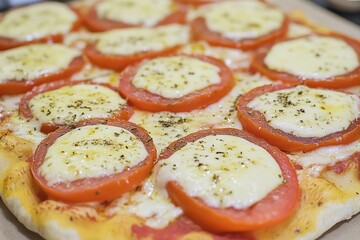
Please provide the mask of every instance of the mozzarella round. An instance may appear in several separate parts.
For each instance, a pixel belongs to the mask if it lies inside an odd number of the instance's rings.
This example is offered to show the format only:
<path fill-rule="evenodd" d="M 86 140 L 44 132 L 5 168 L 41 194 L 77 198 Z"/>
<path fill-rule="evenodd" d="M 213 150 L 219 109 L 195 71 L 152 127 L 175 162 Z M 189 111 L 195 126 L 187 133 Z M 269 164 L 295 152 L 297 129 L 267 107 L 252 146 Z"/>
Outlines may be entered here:
<path fill-rule="evenodd" d="M 230 207 L 240 209 L 248 207 L 266 197 L 270 192 L 283 183 L 283 178 L 282 173 L 275 159 L 263 148 L 240 137 L 227 135 L 210 135 L 187 144 L 173 154 L 167 159 L 158 162 L 157 184 L 163 189 L 169 181 L 174 181 L 186 191 L 186 193 L 193 197 L 199 197 L 209 206 L 220 208 L 228 208 Z"/>
<path fill-rule="evenodd" d="M 360 116 L 360 100 L 357 96 L 345 93 L 330 90 L 316 89 L 309 88 L 305 86 L 296 86 L 298 87 L 266 93 L 253 99 L 247 106 L 261 112 L 265 117 L 269 125 L 274 128 L 299 137 L 321 137 L 347 129 L 350 124 Z"/>
<path fill-rule="evenodd" d="M 114 55 L 132 55 L 145 52 L 154 51 L 160 51 L 172 47 L 185 44 L 190 40 L 190 32 L 188 26 L 173 24 L 152 29 L 150 28 L 132 28 L 115 30 L 106 32 L 100 35 L 96 45 L 96 49 L 103 54 Z"/>
<path fill-rule="evenodd" d="M 65 4 L 53 2 L 47 2 L 45 3 L 31 5 L 11 11 L 4 15 L 0 22 L 0 36 L 20 40 L 27 41 L 55 34 L 63 34 L 70 31 L 77 20 L 77 15 Z"/>
<path fill-rule="evenodd" d="M 174 56 L 170 57 L 162 57 L 146 61 L 141 64 L 132 80 L 132 83 L 135 87 L 144 89 L 154 94 L 160 95 L 165 98 L 171 98 L 173 99 L 180 98 L 195 91 L 200 90 L 214 84 L 220 83 L 221 79 L 219 75 L 220 69 L 219 67 L 196 58 L 185 56 Z"/>
<path fill-rule="evenodd" d="M 29 102 L 29 106 L 33 116 L 37 120 L 44 123 L 54 123 L 62 125 L 66 124 L 67 125 L 73 124 L 82 120 L 93 118 L 105 118 L 110 117 L 119 111 L 127 102 L 115 91 L 101 85 L 79 84 L 80 85 L 65 86 L 58 89 L 41 93 L 33 97 Z"/>
<path fill-rule="evenodd" d="M 5 82 L 10 80 L 15 81 L 28 81 L 46 75 L 58 72 L 68 67 L 74 58 L 79 56 L 82 54 L 79 50 L 70 48 L 62 45 L 56 44 L 49 45 L 45 44 L 33 44 L 3 51 L 0 52 L 0 65 L 5 67 L 0 67 L 0 83 Z"/>
<path fill-rule="evenodd" d="M 39 175 L 43 176 L 49 186 L 59 183 L 70 182 L 81 179 L 90 178 L 97 178 L 107 176 L 118 173 L 135 166 L 144 160 L 148 154 L 143 143 L 133 134 L 127 130 L 119 127 L 98 124 L 86 126 L 74 129 L 60 137 L 49 148 L 46 154 L 44 161 L 41 165 L 38 170 Z"/>
<path fill-rule="evenodd" d="M 96 7 L 96 13 L 99 18 L 103 19 L 116 21 L 134 25 L 141 25 L 149 27 L 155 25 L 167 16 L 171 14 L 176 8 L 174 4 L 171 0 L 153 0 L 149 1 L 139 0 L 108 0 L 106 1 L 101 1 Z"/>
<path fill-rule="evenodd" d="M 199 10 L 195 15 L 205 18 L 207 28 L 212 31 L 218 33 L 227 38 L 237 41 L 245 39 L 251 39 L 260 37 L 280 28 L 282 26 L 284 19 L 284 14 L 281 10 L 259 1 L 248 0 L 236 1 L 227 1 L 206 5 Z"/>
<path fill-rule="evenodd" d="M 267 67 L 272 70 L 289 73 L 305 79 L 309 78 L 316 79 L 324 79 L 348 73 L 359 67 L 359 61 L 357 53 L 349 44 L 342 40 L 337 38 L 324 36 L 309 36 L 301 38 L 282 42 L 274 45 L 269 51 L 264 60 Z"/>

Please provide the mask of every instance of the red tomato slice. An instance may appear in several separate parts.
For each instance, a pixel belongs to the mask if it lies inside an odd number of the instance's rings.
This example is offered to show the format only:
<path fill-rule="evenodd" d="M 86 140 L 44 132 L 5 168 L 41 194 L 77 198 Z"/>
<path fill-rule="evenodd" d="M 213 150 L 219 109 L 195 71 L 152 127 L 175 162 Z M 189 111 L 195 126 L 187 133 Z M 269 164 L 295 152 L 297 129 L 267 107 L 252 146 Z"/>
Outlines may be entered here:
<path fill-rule="evenodd" d="M 239 137 L 247 140 L 265 149 L 277 162 L 282 172 L 285 182 L 272 191 L 264 198 L 250 207 L 245 209 L 223 208 L 210 207 L 200 198 L 189 196 L 177 182 L 171 181 L 167 183 L 166 188 L 170 197 L 174 203 L 182 208 L 186 216 L 206 230 L 212 232 L 226 232 L 254 230 L 274 226 L 289 217 L 295 210 L 299 202 L 300 192 L 296 173 L 288 157 L 277 148 L 270 145 L 263 140 L 257 138 L 248 133 L 237 129 L 226 128 L 224 129 L 212 129 L 196 132 L 176 141 L 171 144 L 160 153 L 159 161 L 164 161 L 177 151 L 186 145 L 187 143 L 192 142 L 210 135 L 230 135 Z"/>
<path fill-rule="evenodd" d="M 175 112 L 185 112 L 205 107 L 216 102 L 226 95 L 232 88 L 234 84 L 234 81 L 232 73 L 223 62 L 211 57 L 195 55 L 182 55 L 196 58 L 214 65 L 220 68 L 219 76 L 222 78 L 220 83 L 211 85 L 205 88 L 186 95 L 180 98 L 170 99 L 149 92 L 143 89 L 137 88 L 132 84 L 132 80 L 141 64 L 139 63 L 129 66 L 121 73 L 120 78 L 119 91 L 125 96 L 128 101 L 138 108 L 144 110 L 152 112 L 166 111 Z"/>
<path fill-rule="evenodd" d="M 140 25 L 134 25 L 122 22 L 112 21 L 114 20 L 103 19 L 98 17 L 96 11 L 96 4 L 92 5 L 86 14 L 82 14 L 82 19 L 85 26 L 91 31 L 95 32 L 99 32 L 106 31 L 114 29 L 134 27 L 140 27 Z M 157 26 L 176 23 L 183 24 L 186 22 L 186 12 L 187 10 L 185 6 L 178 5 L 179 9 L 168 16 L 166 17 L 157 24 L 155 25 Z"/>
<path fill-rule="evenodd" d="M 285 17 L 282 25 L 280 28 L 260 37 L 252 39 L 246 39 L 239 41 L 235 41 L 231 39 L 224 37 L 220 33 L 211 31 L 207 26 L 205 19 L 201 17 L 195 19 L 191 24 L 192 31 L 195 39 L 198 40 L 203 40 L 207 42 L 212 45 L 233 48 L 237 48 L 243 50 L 248 50 L 255 49 L 263 45 L 267 44 L 272 43 L 286 36 L 287 31 L 289 23 L 289 20 L 287 16 L 283 16 Z"/>
<path fill-rule="evenodd" d="M 55 34 L 38 38 L 33 39 L 27 41 L 14 39 L 1 36 L 1 32 L 0 35 L 0 51 L 25 45 L 27 45 L 35 43 L 58 43 L 63 41 L 63 34 Z M 69 32 L 76 31 L 82 26 L 80 19 L 78 18 L 76 22 L 75 21 Z M 76 11 L 70 7 L 76 14 L 78 12 Z M 17 9 L 13 10 L 16 11 L 16 10 Z"/>
<path fill-rule="evenodd" d="M 145 59 L 153 58 L 168 54 L 175 53 L 179 48 L 179 46 L 169 48 L 159 51 L 155 51 L 145 52 L 134 55 L 107 55 L 102 53 L 98 51 L 94 45 L 90 45 L 85 49 L 84 53 L 93 64 L 104 68 L 116 70 L 122 70 L 129 65 L 139 61 Z"/>
<path fill-rule="evenodd" d="M 0 82 L 0 95 L 11 94 L 17 94 L 24 93 L 30 90 L 35 86 L 46 83 L 51 82 L 58 80 L 67 78 L 76 72 L 80 71 L 85 64 L 85 62 L 82 57 L 75 57 L 72 61 L 67 68 L 55 73 L 53 73 L 41 76 L 35 79 L 30 80 L 18 81 L 9 79 L 8 81 L 4 82 Z"/>
<path fill-rule="evenodd" d="M 253 59 L 250 66 L 251 70 L 258 72 L 266 76 L 270 79 L 275 81 L 280 80 L 289 83 L 304 84 L 311 87 L 336 88 L 342 88 L 359 85 L 360 81 L 360 65 L 354 70 L 350 72 L 345 74 L 324 79 L 316 79 L 306 78 L 294 75 L 290 73 L 282 72 L 277 71 L 269 69 L 264 62 L 267 52 L 263 51 L 256 54 Z M 346 36 L 335 33 L 330 34 L 316 34 L 322 36 L 328 36 L 338 38 L 344 41 L 350 45 L 357 53 L 359 59 L 360 61 L 360 42 L 356 40 Z M 282 41 L 287 41 L 300 38 L 307 37 L 303 36 L 301 37 L 284 40 Z M 267 49 L 269 49 L 273 46 L 271 46 Z"/>
<path fill-rule="evenodd" d="M 125 129 L 134 134 L 144 145 L 149 155 L 140 163 L 136 166 L 128 170 L 111 175 L 97 178 L 86 178 L 66 183 L 61 183 L 49 186 L 43 176 L 39 175 L 39 169 L 43 162 L 50 146 L 60 137 L 73 129 L 69 127 L 63 127 L 50 134 L 40 143 L 30 161 L 30 169 L 35 181 L 47 195 L 56 199 L 68 202 L 80 202 L 101 201 L 112 200 L 133 189 L 142 183 L 145 178 L 149 175 L 153 167 L 156 157 L 156 149 L 152 139 L 144 129 L 131 122 L 116 120 L 92 119 L 78 124 L 76 127 L 80 127 L 90 125 L 105 124 Z"/>
<path fill-rule="evenodd" d="M 116 92 L 117 92 L 117 89 L 108 84 L 104 84 L 92 83 L 88 81 L 61 81 L 42 85 L 38 87 L 34 87 L 30 92 L 28 92 L 21 98 L 19 106 L 19 111 L 21 115 L 28 119 L 32 119 L 33 115 L 30 108 L 29 103 L 30 100 L 37 95 L 46 92 L 51 91 L 67 86 L 72 86 L 82 84 L 101 85 L 109 88 Z M 117 113 L 113 114 L 110 118 L 116 120 L 128 120 L 134 112 L 133 108 L 125 105 L 120 109 L 119 109 Z M 54 131 L 64 125 L 59 125 L 52 122 L 47 123 L 42 123 L 40 131 L 46 134 Z"/>
<path fill-rule="evenodd" d="M 274 85 L 268 85 L 256 88 L 247 93 L 241 97 L 236 104 L 238 113 L 238 117 L 242 125 L 244 130 L 264 139 L 268 142 L 278 147 L 282 150 L 291 152 L 298 151 L 302 151 L 307 152 L 319 147 L 333 145 L 347 144 L 354 141 L 360 137 L 360 118 L 350 124 L 347 129 L 321 137 L 299 137 L 271 127 L 267 122 L 263 114 L 248 107 L 247 104 L 257 97 L 266 93 L 295 87 L 297 85 L 289 84 L 278 84 Z"/>

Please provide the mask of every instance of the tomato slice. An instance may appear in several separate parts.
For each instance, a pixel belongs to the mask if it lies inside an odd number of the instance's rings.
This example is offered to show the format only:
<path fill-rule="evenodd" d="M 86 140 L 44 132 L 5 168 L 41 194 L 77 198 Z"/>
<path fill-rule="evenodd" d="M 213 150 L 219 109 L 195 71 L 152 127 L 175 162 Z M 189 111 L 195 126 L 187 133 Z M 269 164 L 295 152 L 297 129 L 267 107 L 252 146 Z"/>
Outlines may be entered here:
<path fill-rule="evenodd" d="M 223 62 L 214 58 L 206 56 L 194 55 L 170 55 L 173 56 L 187 56 L 196 58 L 219 67 L 220 70 L 219 75 L 221 79 L 220 83 L 211 85 L 203 89 L 188 94 L 180 98 L 171 99 L 151 93 L 141 88 L 137 88 L 132 84 L 132 80 L 141 64 L 139 63 L 129 66 L 122 72 L 120 78 L 119 91 L 125 96 L 128 101 L 138 108 L 144 110 L 152 112 L 166 111 L 175 112 L 185 112 L 205 107 L 220 100 L 224 96 L 231 90 L 234 84 L 234 79 L 231 70 L 227 68 Z"/>
<path fill-rule="evenodd" d="M 4 82 L 0 82 L 0 95 L 10 94 L 8 95 L 24 93 L 30 90 L 35 86 L 42 84 L 64 79 L 69 77 L 76 72 L 80 71 L 85 64 L 85 62 L 82 57 L 75 57 L 72 61 L 67 68 L 55 73 L 44 75 L 35 79 L 22 81 L 10 80 Z"/>
<path fill-rule="evenodd" d="M 24 41 L 25 40 L 19 40 L 5 37 L 1 36 L 1 32 L 0 34 L 0 51 L 25 45 L 33 44 L 34 43 L 58 43 L 63 41 L 63 34 L 55 34 L 51 35 Z M 70 28 L 70 32 L 76 31 L 81 28 L 82 24 L 80 19 L 78 18 L 74 23 L 71 29 Z M 70 7 L 76 14 L 78 12 L 76 11 Z"/>
<path fill-rule="evenodd" d="M 207 42 L 212 45 L 233 48 L 237 48 L 243 50 L 250 50 L 255 49 L 263 45 L 269 44 L 274 42 L 286 36 L 287 31 L 289 23 L 289 18 L 285 15 L 284 20 L 280 28 L 260 37 L 252 39 L 245 39 L 238 41 L 233 40 L 225 37 L 220 34 L 221 33 L 211 31 L 207 26 L 206 21 L 203 17 L 199 17 L 195 19 L 191 22 L 191 26 L 192 30 L 195 40 L 203 40 Z"/>
<path fill-rule="evenodd" d="M 268 51 L 261 51 L 255 55 L 251 63 L 250 68 L 252 70 L 260 73 L 266 76 L 270 79 L 275 81 L 280 80 L 287 83 L 303 84 L 311 87 L 334 88 L 342 88 L 359 85 L 360 81 L 360 65 L 354 70 L 350 72 L 345 74 L 324 79 L 318 79 L 306 78 L 294 75 L 290 73 L 285 72 L 281 72 L 269 69 L 266 65 L 264 60 Z M 301 37 L 283 40 L 283 41 L 287 41 L 300 38 L 311 36 L 326 36 L 338 38 L 346 42 L 357 52 L 358 58 L 360 61 L 360 42 L 347 36 L 336 33 L 330 34 L 321 34 L 302 36 Z M 269 49 L 274 45 L 272 45 L 267 49 Z"/>
<path fill-rule="evenodd" d="M 91 31 L 95 32 L 99 32 L 106 31 L 114 29 L 134 27 L 138 27 L 141 25 L 135 25 L 122 22 L 119 22 L 111 20 L 99 18 L 96 11 L 97 4 L 93 4 L 90 8 L 86 13 L 82 15 L 83 24 Z M 175 23 L 184 24 L 186 21 L 186 14 L 187 10 L 185 6 L 179 5 L 179 9 L 166 17 L 155 25 L 158 26 Z"/>
<path fill-rule="evenodd" d="M 174 203 L 182 208 L 186 216 L 206 230 L 212 232 L 222 232 L 245 231 L 274 226 L 287 218 L 294 212 L 299 201 L 300 191 L 296 173 L 288 157 L 277 148 L 270 145 L 263 140 L 257 138 L 248 133 L 237 129 L 226 128 L 224 129 L 212 129 L 200 131 L 189 135 L 172 143 L 160 153 L 159 161 L 165 160 L 188 143 L 192 142 L 210 135 L 230 135 L 239 137 L 251 142 L 263 148 L 275 159 L 281 170 L 284 179 L 283 183 L 273 190 L 264 198 L 253 205 L 245 209 L 225 208 L 218 208 L 209 206 L 200 198 L 189 196 L 177 182 L 171 181 L 166 184 L 167 192 Z"/>
<path fill-rule="evenodd" d="M 241 97 L 239 99 L 236 105 L 238 113 L 238 117 L 242 125 L 244 130 L 264 139 L 271 144 L 276 146 L 285 151 L 295 152 L 296 151 L 302 151 L 307 152 L 319 147 L 333 145 L 347 144 L 359 138 L 360 136 L 360 118 L 359 118 L 350 124 L 347 129 L 321 137 L 299 137 L 274 128 L 269 125 L 263 114 L 248 107 L 247 104 L 257 97 L 266 93 L 295 87 L 297 85 L 291 84 L 277 84 L 275 85 L 268 85 L 256 88 L 247 93 Z"/>
<path fill-rule="evenodd" d="M 87 81 L 59 81 L 53 83 L 45 84 L 34 88 L 23 96 L 20 101 L 19 107 L 19 111 L 21 115 L 28 119 L 32 119 L 34 117 L 29 105 L 30 100 L 37 95 L 46 92 L 51 91 L 67 86 L 72 86 L 82 84 L 97 85 L 106 87 L 111 89 L 116 92 L 118 92 L 116 88 L 108 84 L 102 83 L 94 83 Z M 127 120 L 130 118 L 134 111 L 130 106 L 124 105 L 115 113 L 109 118 L 116 120 Z M 46 134 L 54 131 L 65 124 L 58 124 L 51 122 L 42 123 L 40 131 Z"/>
<path fill-rule="evenodd" d="M 145 59 L 153 58 L 168 54 L 175 53 L 179 48 L 179 46 L 176 46 L 159 51 L 153 51 L 145 52 L 134 55 L 107 55 L 100 52 L 96 49 L 95 45 L 89 45 L 84 52 L 85 54 L 92 63 L 103 68 L 111 69 L 116 70 L 122 70 L 129 65 L 142 60 Z"/>
<path fill-rule="evenodd" d="M 156 158 L 156 149 L 152 139 L 146 131 L 142 128 L 133 123 L 120 120 L 91 119 L 80 123 L 75 127 L 77 128 L 89 125 L 105 124 L 125 129 L 133 134 L 143 143 L 148 154 L 146 158 L 136 166 L 118 173 L 97 178 L 85 178 L 70 182 L 54 184 L 50 186 L 44 178 L 40 175 L 38 170 L 44 161 L 46 155 L 49 148 L 58 138 L 74 129 L 70 127 L 63 127 L 48 135 L 38 146 L 30 161 L 30 169 L 35 181 L 47 195 L 56 199 L 68 202 L 78 202 L 101 201 L 112 200 L 133 189 L 142 183 L 145 178 L 150 174 Z"/>

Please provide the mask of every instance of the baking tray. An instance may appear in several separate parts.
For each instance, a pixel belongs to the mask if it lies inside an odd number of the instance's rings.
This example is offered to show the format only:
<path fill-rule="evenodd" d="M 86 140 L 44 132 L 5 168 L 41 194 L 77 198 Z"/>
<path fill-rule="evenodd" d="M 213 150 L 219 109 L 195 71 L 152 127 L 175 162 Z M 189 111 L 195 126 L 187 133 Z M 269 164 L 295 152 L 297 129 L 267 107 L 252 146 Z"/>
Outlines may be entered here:
<path fill-rule="evenodd" d="M 320 25 L 326 26 L 334 30 L 351 36 L 360 39 L 360 27 L 330 12 L 325 10 L 310 2 L 302 0 L 268 0 L 287 11 L 296 10 L 302 10 L 310 20 Z M 20 223 L 17 220 L 7 208 L 1 200 L 0 203 L 0 240 L 39 240 L 43 239 L 39 235 L 28 230 Z M 337 224 L 319 238 L 319 240 L 360 239 L 360 214 L 359 214 L 351 219 Z"/>

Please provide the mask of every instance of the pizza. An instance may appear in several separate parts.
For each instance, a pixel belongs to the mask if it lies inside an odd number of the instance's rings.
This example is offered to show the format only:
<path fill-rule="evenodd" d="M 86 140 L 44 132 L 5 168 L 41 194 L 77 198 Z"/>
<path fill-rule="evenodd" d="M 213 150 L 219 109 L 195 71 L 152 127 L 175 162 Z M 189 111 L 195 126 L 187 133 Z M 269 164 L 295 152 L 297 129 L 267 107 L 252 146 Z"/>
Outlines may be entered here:
<path fill-rule="evenodd" d="M 0 20 L 0 190 L 2 201 L 25 227 L 47 239 L 214 239 L 222 240 L 315 239 L 336 224 L 360 212 L 360 42 L 356 39 L 313 24 L 303 14 L 285 12 L 270 2 L 253 0 L 87 0 L 68 3 L 45 2 L 14 9 L 2 14 Z"/>

